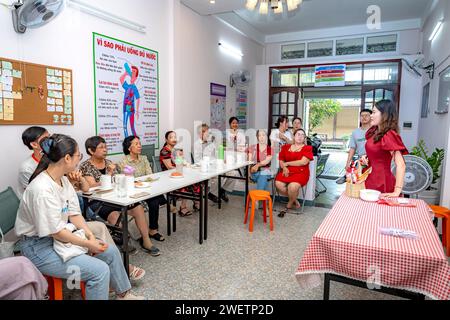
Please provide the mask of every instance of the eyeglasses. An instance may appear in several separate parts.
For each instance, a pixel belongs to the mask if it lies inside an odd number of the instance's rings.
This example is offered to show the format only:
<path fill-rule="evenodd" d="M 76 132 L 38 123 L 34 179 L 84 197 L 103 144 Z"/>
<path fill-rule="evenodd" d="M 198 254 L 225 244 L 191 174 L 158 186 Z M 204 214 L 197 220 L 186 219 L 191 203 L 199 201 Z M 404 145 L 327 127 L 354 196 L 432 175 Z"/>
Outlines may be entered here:
<path fill-rule="evenodd" d="M 83 158 L 83 154 L 81 153 L 77 153 L 79 154 L 74 154 L 74 156 L 78 156 L 80 160 L 80 162 Z"/>

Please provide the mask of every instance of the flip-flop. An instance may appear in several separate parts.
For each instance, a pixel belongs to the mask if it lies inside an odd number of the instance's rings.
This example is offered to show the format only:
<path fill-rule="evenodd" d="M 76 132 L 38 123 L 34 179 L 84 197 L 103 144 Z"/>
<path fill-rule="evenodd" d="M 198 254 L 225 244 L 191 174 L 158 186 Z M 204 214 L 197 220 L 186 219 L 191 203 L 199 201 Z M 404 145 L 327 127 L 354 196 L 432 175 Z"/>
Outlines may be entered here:
<path fill-rule="evenodd" d="M 156 240 L 161 242 L 165 240 L 165 239 L 162 235 L 157 232 L 158 233 L 152 234 L 154 235 L 149 234 L 149 237 Z"/>
<path fill-rule="evenodd" d="M 180 209 L 178 212 L 178 213 L 180 217 L 184 217 L 191 216 L 192 214 L 192 213 L 189 209 L 188 211 L 183 213 L 182 210 L 184 209 Z"/>
<path fill-rule="evenodd" d="M 145 270 L 139 267 L 135 266 L 133 266 L 133 270 L 131 271 L 130 272 L 130 280 L 136 281 L 139 280 L 145 276 Z"/>
<path fill-rule="evenodd" d="M 287 206 L 285 209 L 281 211 L 278 215 L 278 217 L 283 218 L 288 212 L 291 208 L 287 208 Z"/>

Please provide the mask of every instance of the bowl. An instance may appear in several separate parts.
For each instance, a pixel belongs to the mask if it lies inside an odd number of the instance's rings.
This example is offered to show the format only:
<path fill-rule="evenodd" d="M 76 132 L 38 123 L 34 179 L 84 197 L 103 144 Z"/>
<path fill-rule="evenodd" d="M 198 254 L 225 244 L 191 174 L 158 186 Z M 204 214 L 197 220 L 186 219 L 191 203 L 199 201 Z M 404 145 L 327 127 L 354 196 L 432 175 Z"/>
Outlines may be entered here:
<path fill-rule="evenodd" d="M 360 191 L 360 198 L 365 201 L 374 202 L 378 201 L 381 194 L 382 193 L 376 190 L 366 189 Z"/>

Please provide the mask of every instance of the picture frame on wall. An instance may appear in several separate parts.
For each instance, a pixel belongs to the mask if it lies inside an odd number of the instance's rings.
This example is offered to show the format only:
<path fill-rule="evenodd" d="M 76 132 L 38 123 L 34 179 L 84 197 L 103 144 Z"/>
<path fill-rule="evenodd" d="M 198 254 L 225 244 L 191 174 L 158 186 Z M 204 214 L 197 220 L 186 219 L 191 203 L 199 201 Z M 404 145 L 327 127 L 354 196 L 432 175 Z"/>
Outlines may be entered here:
<path fill-rule="evenodd" d="M 421 118 L 426 118 L 428 117 L 429 109 L 429 96 L 430 86 L 430 82 L 423 87 L 422 105 L 421 114 Z"/>
<path fill-rule="evenodd" d="M 439 86 L 438 101 L 437 110 L 434 112 L 437 114 L 444 114 L 448 113 L 450 104 L 450 65 L 440 73 Z"/>

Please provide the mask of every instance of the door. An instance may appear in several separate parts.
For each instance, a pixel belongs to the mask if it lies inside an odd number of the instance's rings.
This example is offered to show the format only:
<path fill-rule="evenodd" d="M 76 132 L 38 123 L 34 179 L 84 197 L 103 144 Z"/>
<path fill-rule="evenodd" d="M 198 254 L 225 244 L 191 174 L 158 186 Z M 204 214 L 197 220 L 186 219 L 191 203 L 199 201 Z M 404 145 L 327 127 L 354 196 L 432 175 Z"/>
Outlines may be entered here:
<path fill-rule="evenodd" d="M 276 128 L 276 124 L 278 117 L 282 116 L 286 116 L 289 120 L 289 124 L 291 125 L 294 118 L 298 116 L 298 112 L 299 88 L 270 88 L 269 114 L 268 125 L 269 131 Z"/>
<path fill-rule="evenodd" d="M 396 106 L 398 112 L 399 106 L 399 98 L 398 100 L 399 94 L 398 85 L 364 85 L 362 89 L 362 109 L 368 109 L 372 110 L 376 102 L 385 99 L 393 101 Z"/>

